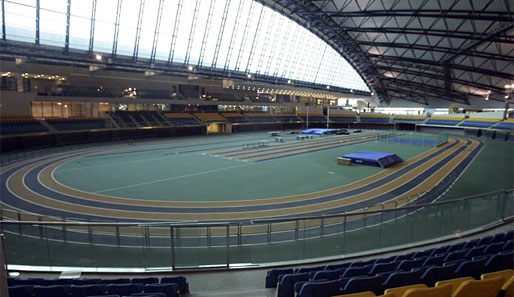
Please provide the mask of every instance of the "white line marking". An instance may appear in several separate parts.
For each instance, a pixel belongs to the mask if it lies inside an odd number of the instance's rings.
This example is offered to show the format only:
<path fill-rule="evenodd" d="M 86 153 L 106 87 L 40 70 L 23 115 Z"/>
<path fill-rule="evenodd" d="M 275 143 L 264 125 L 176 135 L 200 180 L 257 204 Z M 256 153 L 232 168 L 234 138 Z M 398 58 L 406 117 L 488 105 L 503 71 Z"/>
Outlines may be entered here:
<path fill-rule="evenodd" d="M 179 176 L 172 177 L 158 180 L 155 180 L 147 182 L 139 183 L 126 186 L 107 189 L 93 192 L 94 194 L 107 192 L 122 189 L 130 188 L 139 186 L 144 185 L 156 183 L 172 180 L 184 178 L 195 176 L 217 172 L 231 169 L 241 167 L 247 166 L 255 164 L 256 163 L 244 163 L 244 164 L 232 166 L 216 169 L 210 170 Z"/>
<path fill-rule="evenodd" d="M 132 163 L 144 162 L 156 160 L 170 159 L 184 157 L 193 155 L 195 154 L 184 154 L 180 155 L 169 155 L 165 157 L 152 158 L 121 162 L 111 163 L 107 164 L 95 165 L 79 167 L 63 169 L 59 168 L 58 173 L 63 172 L 79 170 L 92 168 L 105 167 L 109 167 L 115 165 L 122 165 Z M 81 161 L 81 159 L 76 159 L 74 162 L 76 163 Z M 60 167 L 68 162 L 65 163 L 59 166 Z"/>

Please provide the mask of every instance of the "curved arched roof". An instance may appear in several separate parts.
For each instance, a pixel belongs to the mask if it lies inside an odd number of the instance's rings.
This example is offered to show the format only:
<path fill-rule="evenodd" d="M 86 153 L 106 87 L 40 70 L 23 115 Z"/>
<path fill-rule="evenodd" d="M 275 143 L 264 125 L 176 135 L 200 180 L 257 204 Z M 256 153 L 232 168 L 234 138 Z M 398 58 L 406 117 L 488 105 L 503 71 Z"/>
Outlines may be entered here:
<path fill-rule="evenodd" d="M 333 46 L 352 63 L 371 85 L 381 101 L 386 103 L 396 99 L 402 99 L 426 104 L 434 98 L 467 104 L 472 96 L 488 97 L 492 100 L 503 100 L 506 93 L 505 85 L 514 83 L 513 67 L 514 47 L 514 18 L 512 2 L 507 0 L 450 0 L 446 1 L 430 0 L 326 0 L 303 1 L 282 0 L 260 0 L 265 4 L 301 23 Z"/>
<path fill-rule="evenodd" d="M 2 32 L 4 39 L 65 48 L 66 52 L 78 49 L 96 53 L 108 54 L 111 60 L 129 57 L 134 63 L 163 64 L 176 64 L 227 72 L 234 72 L 296 82 L 306 82 L 323 86 L 332 86 L 352 91 L 370 92 L 367 84 L 347 60 L 323 40 L 302 26 L 257 1 L 240 0 L 29 0 L 4 0 L 2 17 Z"/>

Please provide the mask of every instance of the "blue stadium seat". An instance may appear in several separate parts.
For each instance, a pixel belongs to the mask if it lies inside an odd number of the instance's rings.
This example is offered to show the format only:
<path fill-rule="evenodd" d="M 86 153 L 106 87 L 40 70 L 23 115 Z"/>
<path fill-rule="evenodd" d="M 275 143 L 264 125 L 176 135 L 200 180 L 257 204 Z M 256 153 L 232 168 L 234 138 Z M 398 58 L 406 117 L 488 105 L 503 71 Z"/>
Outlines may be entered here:
<path fill-rule="evenodd" d="M 466 254 L 468 251 L 468 249 L 462 249 L 460 250 L 448 253 L 446 257 L 445 258 L 444 262 L 449 262 L 462 259 L 465 259 Z"/>
<path fill-rule="evenodd" d="M 446 256 L 446 254 L 439 255 L 426 258 L 422 265 L 423 266 L 435 265 L 439 265 L 439 266 L 443 265 L 444 259 Z"/>
<path fill-rule="evenodd" d="M 391 271 L 378 273 L 374 276 L 377 276 L 381 278 L 382 283 L 384 283 L 390 275 L 397 272 L 397 270 L 393 270 L 395 271 Z"/>
<path fill-rule="evenodd" d="M 30 285 L 17 285 L 8 288 L 9 296 L 12 297 L 33 297 L 33 294 L 34 286 Z"/>
<path fill-rule="evenodd" d="M 342 264 L 335 264 L 327 265 L 325 266 L 325 270 L 335 270 L 343 268 L 345 268 L 349 267 L 351 263 L 346 263 Z"/>
<path fill-rule="evenodd" d="M 431 256 L 435 256 L 441 254 L 443 254 L 447 253 L 447 252 L 450 247 L 451 246 L 446 245 L 446 246 L 439 247 L 432 250 L 432 252 Z"/>
<path fill-rule="evenodd" d="M 476 245 L 478 246 L 479 245 L 486 245 L 491 243 L 493 239 L 493 236 L 492 235 L 490 236 L 483 237 L 479 239 Z"/>
<path fill-rule="evenodd" d="M 398 264 L 397 269 L 399 270 L 403 270 L 407 271 L 412 269 L 418 267 L 422 266 L 426 259 L 427 258 L 419 258 L 421 259 L 407 260 L 403 260 Z"/>
<path fill-rule="evenodd" d="M 491 256 L 486 262 L 485 267 L 485 271 L 483 272 L 491 272 L 514 268 L 514 252 L 510 251 L 510 252 L 494 255 Z"/>
<path fill-rule="evenodd" d="M 319 280 L 323 279 L 328 280 L 332 280 L 339 279 L 340 275 L 344 272 L 345 268 L 340 268 L 342 269 L 331 270 L 327 270 L 314 272 L 310 272 L 309 275 L 311 280 Z"/>
<path fill-rule="evenodd" d="M 505 232 L 501 233 L 498 233 L 493 236 L 493 238 L 490 243 L 504 242 L 505 241 L 504 237 L 505 239 Z"/>
<path fill-rule="evenodd" d="M 494 254 L 498 253 L 502 251 L 505 244 L 504 242 L 498 242 L 490 244 L 489 245 L 485 247 L 482 254 Z"/>
<path fill-rule="evenodd" d="M 102 279 L 101 282 L 103 284 L 127 284 L 131 283 L 131 280 L 128 278 L 118 278 L 114 279 Z"/>
<path fill-rule="evenodd" d="M 129 297 L 166 297 L 166 294 L 164 293 L 160 293 L 156 292 L 158 293 L 135 293 L 130 295 Z M 114 296 L 119 296 L 117 295 L 116 295 Z M 124 296 L 123 296 L 121 297 L 126 297 Z"/>
<path fill-rule="evenodd" d="M 100 279 L 73 279 L 72 281 L 72 285 L 76 285 L 80 286 L 87 285 L 101 284 L 102 282 L 102 280 Z"/>
<path fill-rule="evenodd" d="M 291 274 L 281 275 L 280 279 L 277 286 L 277 297 L 294 297 L 294 285 L 296 282 L 307 281 L 309 280 L 309 276 L 308 273 L 297 273 L 295 274 Z"/>
<path fill-rule="evenodd" d="M 108 290 L 110 294 L 113 294 L 123 296 L 128 296 L 135 293 L 142 293 L 144 286 L 140 284 L 110 284 L 112 285 L 108 285 Z"/>
<path fill-rule="evenodd" d="M 148 277 L 146 278 L 135 278 L 131 279 L 131 283 L 135 284 L 136 283 L 142 284 L 144 285 L 151 284 L 155 284 L 159 283 L 159 279 L 155 277 Z"/>
<path fill-rule="evenodd" d="M 481 274 L 484 272 L 484 268 L 486 261 L 486 259 L 480 259 L 478 260 L 466 261 L 462 263 L 456 268 L 455 272 L 456 276 L 461 277 L 471 276 L 472 277 L 476 279 L 480 279 Z"/>
<path fill-rule="evenodd" d="M 514 250 L 514 241 L 512 240 L 510 240 L 506 242 L 503 247 L 502 246 L 503 251 L 510 251 Z"/>
<path fill-rule="evenodd" d="M 411 254 L 400 255 L 396 257 L 396 261 L 401 262 L 399 261 L 406 260 L 412 260 L 413 258 L 414 253 L 409 253 Z"/>
<path fill-rule="evenodd" d="M 304 284 L 311 282 L 325 282 L 329 280 L 319 279 L 321 280 L 314 280 L 306 281 L 296 282 L 294 285 L 294 295 L 297 296 L 298 296 L 301 289 Z"/>
<path fill-rule="evenodd" d="M 42 285 L 45 286 L 49 286 L 66 285 L 72 285 L 72 279 L 43 279 L 42 281 Z"/>
<path fill-rule="evenodd" d="M 362 267 L 375 264 L 376 259 L 370 259 L 372 260 L 364 261 L 360 261 L 352 262 L 350 266 L 351 267 Z"/>
<path fill-rule="evenodd" d="M 458 243 L 450 246 L 449 247 L 447 251 L 447 253 L 448 253 L 460 250 L 465 246 L 466 242 L 460 242 L 462 243 Z"/>
<path fill-rule="evenodd" d="M 43 284 L 43 279 L 41 278 L 37 278 L 21 279 L 15 278 L 14 281 L 14 285 L 19 286 L 23 285 L 32 286 L 42 286 Z"/>
<path fill-rule="evenodd" d="M 504 241 L 514 240 L 514 231 L 510 231 L 506 232 L 504 237 Z"/>
<path fill-rule="evenodd" d="M 361 277 L 353 278 L 348 281 L 346 285 L 343 289 L 343 293 L 346 294 L 356 293 L 366 291 L 370 291 L 376 294 L 376 295 L 380 295 L 383 291 L 383 287 L 382 285 L 381 278 L 377 276 L 373 276 L 371 277 Z"/>
<path fill-rule="evenodd" d="M 189 289 L 189 285 L 186 278 L 183 276 L 178 276 L 174 277 L 162 277 L 160 283 L 175 283 L 178 285 L 180 293 L 183 294 L 188 294 L 190 293 Z"/>
<path fill-rule="evenodd" d="M 339 295 L 341 294 L 341 280 L 332 280 L 334 281 L 316 282 L 311 282 L 305 283 L 301 288 L 298 297 L 327 297 Z"/>
<path fill-rule="evenodd" d="M 35 297 L 65 297 L 70 295 L 70 290 L 71 286 L 69 285 L 51 285 L 49 286 L 38 286 L 34 287 L 34 289 L 33 293 Z"/>
<path fill-rule="evenodd" d="M 389 288 L 400 287 L 414 284 L 418 283 L 421 276 L 423 272 L 422 270 L 418 270 L 414 271 L 404 271 L 406 272 L 398 271 L 393 273 L 389 275 L 389 276 L 383 283 L 385 288 Z"/>
<path fill-rule="evenodd" d="M 163 293 L 168 297 L 178 297 L 180 294 L 179 288 L 177 284 L 173 283 L 165 284 L 157 284 L 153 283 L 155 284 L 149 284 L 145 285 L 144 289 L 144 293 Z"/>
<path fill-rule="evenodd" d="M 380 258 L 375 261 L 374 264 L 379 264 L 392 262 L 396 261 L 397 256 L 389 256 L 391 257 L 384 258 Z"/>
<path fill-rule="evenodd" d="M 448 265 L 446 266 L 434 266 L 427 269 L 423 274 L 420 279 L 421 283 L 423 283 L 430 287 L 434 286 L 437 281 L 445 280 L 450 279 L 455 277 L 455 273 L 454 272 L 457 266 L 453 265 Z"/>
<path fill-rule="evenodd" d="M 274 269 L 267 271 L 267 273 L 265 283 L 265 288 L 276 288 L 278 280 L 278 276 L 288 274 L 293 274 L 294 270 L 291 268 L 289 269 Z M 162 284 L 162 279 L 161 282 Z"/>
<path fill-rule="evenodd" d="M 341 275 L 341 278 L 353 277 L 362 276 L 367 276 L 372 268 L 374 266 L 370 264 L 370 265 L 365 266 L 361 267 L 350 267 L 345 270 Z"/>
<path fill-rule="evenodd" d="M 306 273 L 318 271 L 322 271 L 325 270 L 325 266 L 318 266 L 316 267 L 304 267 L 295 269 L 295 273 Z"/>
<path fill-rule="evenodd" d="M 471 259 L 474 257 L 479 256 L 484 254 L 484 250 L 486 247 L 487 246 L 483 245 L 478 246 L 478 245 L 474 247 L 468 250 L 469 251 L 465 254 L 465 258 L 467 259 Z"/>
<path fill-rule="evenodd" d="M 395 270 L 398 265 L 398 262 L 390 262 L 388 263 L 383 263 L 375 264 L 369 273 L 371 275 L 375 275 L 378 273 L 387 272 Z"/>
<path fill-rule="evenodd" d="M 427 257 L 431 256 L 434 250 L 435 249 L 430 249 L 426 250 L 417 252 L 414 253 L 412 259 L 416 259 L 420 258 Z"/>
<path fill-rule="evenodd" d="M 70 289 L 72 297 L 84 297 L 98 295 L 106 295 L 109 291 L 108 286 L 104 285 L 96 284 L 92 285 L 72 285 Z"/>
<path fill-rule="evenodd" d="M 473 239 L 466 242 L 462 249 L 468 249 L 474 247 L 481 244 L 479 244 L 480 239 L 478 237 L 477 239 Z"/>

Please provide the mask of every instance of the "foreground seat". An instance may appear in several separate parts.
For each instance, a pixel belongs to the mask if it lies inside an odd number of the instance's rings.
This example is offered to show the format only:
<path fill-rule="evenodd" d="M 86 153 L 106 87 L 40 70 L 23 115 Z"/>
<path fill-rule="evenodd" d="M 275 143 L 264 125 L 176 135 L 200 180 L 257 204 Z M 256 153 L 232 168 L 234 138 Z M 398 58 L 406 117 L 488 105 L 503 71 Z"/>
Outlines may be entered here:
<path fill-rule="evenodd" d="M 279 275 L 289 274 L 293 274 L 295 270 L 291 269 L 274 269 L 267 271 L 267 273 L 265 281 L 265 288 L 276 288 L 278 280 Z M 162 284 L 162 279 L 161 282 Z"/>
<path fill-rule="evenodd" d="M 33 294 L 37 297 L 62 297 L 69 296 L 70 294 L 70 287 L 72 286 L 66 285 L 55 285 L 51 286 L 38 286 L 34 287 L 34 289 Z"/>
<path fill-rule="evenodd" d="M 177 276 L 175 277 L 165 277 L 161 278 L 161 283 L 175 283 L 177 284 L 179 288 L 180 294 L 189 294 L 190 292 L 188 283 L 186 277 L 182 276 Z M 275 285 L 274 287 L 276 287 L 276 282 Z"/>
<path fill-rule="evenodd" d="M 149 284 L 145 285 L 144 289 L 144 293 L 146 294 L 151 293 L 164 293 L 166 297 L 179 297 L 180 293 L 178 285 L 174 283 L 170 283 L 168 284 Z"/>
<path fill-rule="evenodd" d="M 121 296 L 128 296 L 135 293 L 142 293 L 143 291 L 143 286 L 139 284 L 112 284 L 108 286 L 109 293 Z"/>
<path fill-rule="evenodd" d="M 448 285 L 448 284 L 452 286 L 452 295 L 462 283 L 469 280 L 474 280 L 474 278 L 470 277 L 460 277 L 462 278 L 458 278 L 441 281 L 436 282 L 435 286 L 438 287 L 446 285 Z"/>
<path fill-rule="evenodd" d="M 394 294 L 394 296 L 403 296 L 405 292 L 406 292 L 410 289 L 427 288 L 429 288 L 424 284 L 416 284 L 412 285 L 393 288 L 386 289 L 385 292 L 386 296 L 388 294 Z"/>
<path fill-rule="evenodd" d="M 278 283 L 277 288 L 277 297 L 293 297 L 294 295 L 294 284 L 297 282 L 306 281 L 310 280 L 309 279 L 308 273 L 298 273 L 294 274 L 290 274 L 282 275 Z"/>
<path fill-rule="evenodd" d="M 375 276 L 371 277 L 363 277 L 353 278 L 349 280 L 343 290 L 344 294 L 356 293 L 366 291 L 370 291 L 378 295 L 382 293 L 383 289 L 381 279 L 379 276 Z"/>
<path fill-rule="evenodd" d="M 469 280 L 462 283 L 460 285 L 454 293 L 452 297 L 496 297 L 500 291 L 501 288 L 504 281 L 504 277 L 498 276 L 500 277 L 493 278 L 486 280 Z"/>
<path fill-rule="evenodd" d="M 16 285 L 18 286 L 13 286 L 8 288 L 9 296 L 12 297 L 32 297 L 33 295 L 34 286 L 30 285 Z"/>
<path fill-rule="evenodd" d="M 106 285 L 100 285 L 97 284 L 93 285 L 72 285 L 70 289 L 71 295 L 73 297 L 84 297 L 98 295 L 106 295 L 109 291 L 108 286 Z"/>
<path fill-rule="evenodd" d="M 444 286 L 428 288 L 416 288 L 410 289 L 405 292 L 402 297 L 451 297 L 451 288 L 452 288 L 449 284 Z"/>
<path fill-rule="evenodd" d="M 334 281 L 314 282 L 309 282 L 304 284 L 300 290 L 298 297 L 329 297 L 339 295 L 341 292 L 341 282 L 338 280 L 332 280 Z"/>

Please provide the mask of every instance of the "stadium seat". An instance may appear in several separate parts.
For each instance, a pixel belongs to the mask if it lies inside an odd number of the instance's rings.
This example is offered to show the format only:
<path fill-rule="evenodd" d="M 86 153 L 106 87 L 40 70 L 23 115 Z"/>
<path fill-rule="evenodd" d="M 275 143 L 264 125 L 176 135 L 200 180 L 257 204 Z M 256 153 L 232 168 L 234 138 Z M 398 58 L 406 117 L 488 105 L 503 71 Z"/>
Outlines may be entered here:
<path fill-rule="evenodd" d="M 477 239 L 473 239 L 466 242 L 462 248 L 463 249 L 469 249 L 479 245 L 480 238 L 475 238 Z"/>
<path fill-rule="evenodd" d="M 389 256 L 391 257 L 383 258 L 379 258 L 375 260 L 374 264 L 379 264 L 392 262 L 396 261 L 396 257 L 398 256 Z"/>
<path fill-rule="evenodd" d="M 406 291 L 403 295 L 403 297 L 451 297 L 451 287 L 450 285 L 446 285 L 444 286 L 428 288 L 413 288 Z"/>
<path fill-rule="evenodd" d="M 155 284 L 159 283 L 159 279 L 155 277 L 148 277 L 146 278 L 135 278 L 131 279 L 131 283 L 135 284 L 136 283 L 142 284 L 144 285 L 151 284 Z"/>
<path fill-rule="evenodd" d="M 510 251 L 514 250 L 514 241 L 512 240 L 510 240 L 506 242 L 503 247 L 503 251 Z"/>
<path fill-rule="evenodd" d="M 504 283 L 504 278 L 500 276 L 499 277 L 493 278 L 486 280 L 468 280 L 460 284 L 452 296 L 455 297 L 496 297 L 500 291 L 503 283 Z"/>
<path fill-rule="evenodd" d="M 448 250 L 446 252 L 448 253 L 456 251 L 462 249 L 466 244 L 466 242 L 463 242 L 459 243 L 449 246 Z"/>
<path fill-rule="evenodd" d="M 350 267 L 345 270 L 341 275 L 342 278 L 352 277 L 363 276 L 367 276 L 373 265 L 366 265 L 368 266 L 358 267 Z"/>
<path fill-rule="evenodd" d="M 306 281 L 296 282 L 294 285 L 294 295 L 297 296 L 300 292 L 301 289 L 304 284 L 311 282 L 325 282 L 329 280 L 325 280 L 321 279 L 319 280 L 314 280 Z"/>
<path fill-rule="evenodd" d="M 367 291 L 365 292 L 363 292 L 351 294 L 347 294 L 336 296 L 334 297 L 376 297 L 376 296 L 373 292 Z"/>
<path fill-rule="evenodd" d="M 360 261 L 352 262 L 350 266 L 351 267 L 362 267 L 371 265 L 375 264 L 376 259 L 373 259 L 365 261 Z"/>
<path fill-rule="evenodd" d="M 502 286 L 501 291 L 503 295 L 503 297 L 514 297 L 514 276 L 511 276 Z"/>
<path fill-rule="evenodd" d="M 494 254 L 498 253 L 502 251 L 505 244 L 504 242 L 496 242 L 498 243 L 494 243 L 490 244 L 484 248 L 483 253 L 484 254 Z"/>
<path fill-rule="evenodd" d="M 427 260 L 424 258 L 420 258 L 422 259 L 407 260 L 403 260 L 398 264 L 397 269 L 399 270 L 403 270 L 407 271 L 412 269 L 423 265 L 423 263 Z"/>
<path fill-rule="evenodd" d="M 279 275 L 289 274 L 293 274 L 295 270 L 291 269 L 274 269 L 267 271 L 267 273 L 265 281 L 265 288 L 276 288 L 278 280 Z"/>
<path fill-rule="evenodd" d="M 378 273 L 391 271 L 395 270 L 398 265 L 398 262 L 391 262 L 387 263 L 383 263 L 375 264 L 371 270 L 369 274 L 371 275 L 375 275 Z"/>
<path fill-rule="evenodd" d="M 165 284 L 157 284 L 153 283 L 155 284 L 146 284 L 144 288 L 144 293 L 164 293 L 166 297 L 178 297 L 180 294 L 179 288 L 177 284 L 173 283 Z"/>
<path fill-rule="evenodd" d="M 33 297 L 33 294 L 34 286 L 30 285 L 17 285 L 8 288 L 9 296 L 12 297 Z"/>
<path fill-rule="evenodd" d="M 413 284 L 415 285 L 410 285 L 406 286 L 391 288 L 385 290 L 385 294 L 394 294 L 394 296 L 400 296 L 400 297 L 404 295 L 404 293 L 410 289 L 427 288 L 429 288 L 424 284 Z"/>
<path fill-rule="evenodd" d="M 130 297 L 166 297 L 166 294 L 164 293 L 133 293 L 135 294 L 131 294 Z M 115 296 L 117 296 L 116 294 Z M 125 297 L 124 295 L 123 297 Z"/>
<path fill-rule="evenodd" d="M 84 297 L 98 295 L 106 295 L 109 291 L 109 290 L 108 286 L 104 285 L 95 284 L 93 285 L 72 285 L 70 289 L 72 297 Z"/>
<path fill-rule="evenodd" d="M 89 285 L 101 284 L 101 279 L 73 279 L 72 281 L 72 285 L 76 285 L 80 286 Z"/>
<path fill-rule="evenodd" d="M 472 277 L 460 277 L 462 278 L 457 278 L 441 281 L 436 282 L 435 286 L 438 287 L 450 284 L 452 288 L 452 293 L 455 292 L 460 285 L 462 283 L 469 280 L 474 280 L 474 278 Z"/>
<path fill-rule="evenodd" d="M 513 269 L 514 255 L 514 254 L 511 250 L 511 252 L 502 254 L 494 255 L 491 256 L 487 261 L 485 265 L 485 271 L 483 272 L 491 272 L 503 270 L 508 269 Z"/>
<path fill-rule="evenodd" d="M 29 286 L 42 286 L 43 284 L 43 279 L 41 278 L 36 278 L 22 279 L 14 278 L 13 281 L 15 286 L 20 286 L 24 285 Z"/>
<path fill-rule="evenodd" d="M 409 253 L 411 254 L 400 255 L 396 257 L 396 261 L 399 262 L 401 262 L 403 260 L 412 260 L 412 258 L 414 254 L 415 253 Z"/>
<path fill-rule="evenodd" d="M 329 280 L 333 280 L 338 279 L 343 272 L 344 272 L 345 268 L 340 268 L 342 269 L 332 270 L 328 270 L 312 272 L 308 273 L 310 277 L 312 273 L 313 274 L 312 277 L 309 278 L 312 280 L 318 280 L 322 279 Z"/>
<path fill-rule="evenodd" d="M 316 267 L 304 267 L 295 269 L 295 273 L 307 273 L 312 272 L 321 271 L 325 270 L 325 266 L 318 266 Z"/>
<path fill-rule="evenodd" d="M 115 294 L 121 296 L 128 296 L 135 293 L 142 293 L 143 289 L 143 285 L 137 284 L 112 284 L 108 286 L 109 293 L 111 294 Z"/>
<path fill-rule="evenodd" d="M 422 265 L 422 266 L 437 265 L 443 265 L 444 261 L 444 259 L 446 256 L 444 253 L 443 255 L 439 255 L 426 258 Z"/>
<path fill-rule="evenodd" d="M 483 274 L 482 274 L 480 279 L 483 280 L 485 280 L 498 277 L 498 276 L 502 276 L 506 280 L 510 279 L 513 275 L 514 277 L 514 270 L 510 269 L 505 270 L 499 271 Z"/>
<path fill-rule="evenodd" d="M 505 241 L 504 237 L 505 239 L 505 234 L 504 232 L 502 233 L 498 233 L 494 235 L 490 243 L 504 242 Z"/>
<path fill-rule="evenodd" d="M 410 285 L 414 284 L 419 283 L 419 279 L 421 275 L 422 271 L 420 270 L 416 270 L 418 271 L 411 271 L 403 272 L 401 271 L 395 272 L 390 275 L 389 276 L 384 283 L 384 287 L 390 288 L 407 286 Z"/>
<path fill-rule="evenodd" d="M 114 279 L 102 279 L 101 282 L 103 284 L 126 284 L 131 283 L 131 280 L 128 278 L 118 278 Z"/>
<path fill-rule="evenodd" d="M 491 243 L 493 239 L 493 237 L 491 234 L 490 236 L 486 236 L 479 239 L 476 245 L 477 246 L 482 245 L 486 245 Z"/>
<path fill-rule="evenodd" d="M 456 276 L 462 277 L 469 276 L 470 276 L 476 279 L 480 279 L 481 274 L 484 272 L 484 266 L 486 261 L 487 260 L 482 258 L 478 260 L 466 261 L 462 263 L 456 268 L 455 272 Z"/>
<path fill-rule="evenodd" d="M 297 273 L 295 274 L 291 274 L 281 275 L 281 277 L 278 283 L 277 288 L 277 297 L 293 297 L 294 295 L 294 285 L 296 282 L 307 281 L 309 280 L 309 276 L 308 273 Z"/>
<path fill-rule="evenodd" d="M 469 249 L 467 253 L 465 255 L 465 259 L 471 259 L 476 256 L 479 256 L 484 254 L 484 250 L 486 247 L 486 245 L 479 245 L 481 246 L 476 246 Z"/>
<path fill-rule="evenodd" d="M 371 277 L 359 277 L 353 278 L 348 281 L 343 289 L 343 293 L 347 294 L 352 293 L 356 293 L 366 291 L 370 291 L 378 295 L 383 291 L 382 283 L 381 278 L 377 276 Z"/>
<path fill-rule="evenodd" d="M 341 282 L 338 280 L 332 280 L 334 281 L 314 282 L 309 282 L 304 284 L 300 290 L 298 297 L 327 297 L 339 295 L 341 294 Z M 281 297 L 278 294 L 277 297 Z"/>
<path fill-rule="evenodd" d="M 48 286 L 38 286 L 34 287 L 33 294 L 34 296 L 39 297 L 56 297 L 69 296 L 70 294 L 70 287 L 72 286 L 66 285 L 52 285 Z"/>
<path fill-rule="evenodd" d="M 446 257 L 445 258 L 444 262 L 449 262 L 457 260 L 465 259 L 466 254 L 468 251 L 468 249 L 462 249 L 460 250 L 448 253 Z"/>
<path fill-rule="evenodd" d="M 349 267 L 351 263 L 346 263 L 342 264 L 337 264 L 327 265 L 325 266 L 325 270 L 335 270 Z"/>
<path fill-rule="evenodd" d="M 420 278 L 420 281 L 428 286 L 433 286 L 438 281 L 450 279 L 455 277 L 455 275 L 454 271 L 456 267 L 455 265 L 450 265 L 446 266 L 439 266 L 429 267 Z"/>
<path fill-rule="evenodd" d="M 189 285 L 186 278 L 183 276 L 177 276 L 175 277 L 162 277 L 160 283 L 175 283 L 177 284 L 179 288 L 180 294 L 190 294 Z"/>
<path fill-rule="evenodd" d="M 72 285 L 72 279 L 43 279 L 41 283 L 42 283 L 43 286 L 49 286 L 66 285 Z"/>
<path fill-rule="evenodd" d="M 445 254 L 449 250 L 450 246 L 446 245 L 448 246 L 444 246 L 437 248 L 433 249 L 431 256 L 435 256 L 441 254 Z"/>

